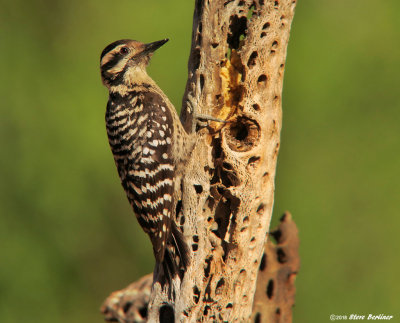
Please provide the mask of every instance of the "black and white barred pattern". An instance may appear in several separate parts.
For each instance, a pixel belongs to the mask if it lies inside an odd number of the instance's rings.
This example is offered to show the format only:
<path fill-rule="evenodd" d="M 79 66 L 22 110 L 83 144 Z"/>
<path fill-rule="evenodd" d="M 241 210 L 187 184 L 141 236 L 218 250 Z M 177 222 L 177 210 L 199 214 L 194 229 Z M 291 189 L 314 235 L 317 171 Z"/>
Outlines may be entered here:
<path fill-rule="evenodd" d="M 109 45 L 103 50 L 100 60 L 101 75 L 103 83 L 109 90 L 110 94 L 106 114 L 107 133 L 123 188 L 142 228 L 150 236 L 156 261 L 156 273 L 163 273 L 167 281 L 177 274 L 180 268 L 186 268 L 189 263 L 189 250 L 175 222 L 175 196 L 177 167 L 182 168 L 182 155 L 187 151 L 184 130 L 173 106 L 154 82 L 147 74 L 145 69 L 152 53 L 168 40 L 166 39 L 149 44 L 145 44 L 132 40 L 123 39 Z M 176 255 L 180 260 L 180 264 L 176 263 Z"/>
<path fill-rule="evenodd" d="M 156 93 L 149 92 L 143 93 L 132 89 L 124 97 L 116 93 L 111 94 L 107 107 L 106 122 L 109 141 L 121 181 L 129 200 L 144 231 L 150 235 L 157 262 L 163 261 L 165 247 L 168 239 L 168 235 L 171 230 L 171 218 L 174 205 L 173 199 L 174 193 L 174 167 L 172 159 L 172 137 L 173 131 L 172 118 L 170 113 L 163 104 L 162 98 Z"/>

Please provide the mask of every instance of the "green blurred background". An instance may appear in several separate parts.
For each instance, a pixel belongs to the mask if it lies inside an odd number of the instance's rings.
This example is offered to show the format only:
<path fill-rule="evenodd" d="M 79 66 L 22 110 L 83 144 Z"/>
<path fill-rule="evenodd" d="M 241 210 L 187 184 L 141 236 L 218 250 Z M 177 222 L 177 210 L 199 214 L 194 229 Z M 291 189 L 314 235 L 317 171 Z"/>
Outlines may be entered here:
<path fill-rule="evenodd" d="M 139 228 L 121 189 L 106 137 L 104 118 L 107 91 L 101 85 L 98 66 L 100 52 L 109 42 L 122 38 L 132 38 L 148 42 L 168 37 L 172 40 L 154 57 L 149 71 L 176 106 L 180 106 L 186 80 L 194 1 L 117 1 L 15 0 L 0 4 L 0 84 L 1 98 L 0 135 L 2 156 L 0 160 L 0 322 L 102 322 L 99 307 L 106 296 L 152 270 L 151 244 Z M 300 229 L 302 266 L 297 281 L 297 297 L 294 315 L 295 322 L 328 322 L 330 314 L 384 314 L 399 315 L 400 283 L 399 277 L 400 175 L 400 89 L 400 4 L 398 0 L 377 1 L 367 0 L 301 0 L 298 4 L 292 30 L 285 75 L 282 143 L 276 180 L 275 225 L 283 211 L 290 210 Z"/>

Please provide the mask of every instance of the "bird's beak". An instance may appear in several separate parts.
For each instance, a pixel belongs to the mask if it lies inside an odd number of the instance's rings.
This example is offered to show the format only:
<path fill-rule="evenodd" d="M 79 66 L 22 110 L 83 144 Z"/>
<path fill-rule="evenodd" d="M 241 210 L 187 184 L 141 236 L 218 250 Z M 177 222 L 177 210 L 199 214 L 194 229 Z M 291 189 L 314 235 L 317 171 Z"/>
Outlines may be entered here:
<path fill-rule="evenodd" d="M 142 52 L 142 54 L 146 55 L 152 53 L 166 43 L 169 39 L 165 39 L 150 43 L 144 45 L 144 49 Z"/>

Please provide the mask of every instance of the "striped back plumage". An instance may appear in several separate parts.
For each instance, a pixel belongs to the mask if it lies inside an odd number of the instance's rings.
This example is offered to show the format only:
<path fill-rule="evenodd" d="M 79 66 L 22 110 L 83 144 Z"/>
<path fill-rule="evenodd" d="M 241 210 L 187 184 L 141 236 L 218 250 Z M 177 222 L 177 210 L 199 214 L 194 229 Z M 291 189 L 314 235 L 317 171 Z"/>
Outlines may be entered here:
<path fill-rule="evenodd" d="M 168 282 L 178 273 L 180 268 L 186 268 L 189 263 L 189 251 L 183 237 L 175 222 L 176 203 L 175 198 L 177 160 L 174 155 L 177 151 L 176 142 L 183 147 L 182 136 L 183 129 L 173 106 L 154 82 L 146 73 L 145 68 L 153 50 L 162 45 L 167 40 L 146 44 L 130 40 L 122 40 L 113 43 L 106 47 L 101 56 L 101 72 L 103 83 L 109 88 L 110 94 L 106 114 L 106 125 L 109 142 L 123 187 L 140 225 L 149 236 L 151 240 L 156 261 L 156 273 L 163 277 L 161 281 Z M 177 264 L 177 255 L 181 262 Z"/>
<path fill-rule="evenodd" d="M 163 261 L 165 248 L 168 238 L 167 234 L 170 230 L 171 215 L 174 204 L 173 198 L 174 184 L 174 168 L 171 157 L 171 141 L 172 137 L 171 116 L 169 112 L 163 105 L 162 99 L 158 94 L 149 92 L 145 93 L 132 90 L 126 96 L 113 99 L 111 96 L 107 109 L 106 122 L 109 141 L 121 180 L 129 200 L 144 231 L 150 235 L 157 261 Z"/>

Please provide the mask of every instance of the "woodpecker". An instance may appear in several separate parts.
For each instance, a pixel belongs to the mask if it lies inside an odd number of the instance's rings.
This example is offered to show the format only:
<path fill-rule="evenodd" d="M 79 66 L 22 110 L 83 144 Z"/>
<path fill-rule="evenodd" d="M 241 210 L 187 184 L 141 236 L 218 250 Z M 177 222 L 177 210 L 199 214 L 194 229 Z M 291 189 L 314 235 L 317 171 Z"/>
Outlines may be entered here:
<path fill-rule="evenodd" d="M 180 187 L 179 179 L 182 174 L 185 162 L 193 146 L 191 137 L 184 129 L 174 107 L 167 97 L 145 71 L 153 52 L 166 43 L 168 39 L 145 44 L 134 40 L 124 39 L 109 44 L 101 53 L 100 66 L 102 82 L 109 89 L 109 98 L 106 110 L 106 126 L 109 142 L 121 182 L 139 223 L 151 240 L 156 261 L 156 271 L 162 271 L 166 279 L 172 279 L 178 272 L 180 268 L 186 269 L 189 264 L 189 250 L 176 223 L 176 208 Z M 177 264 L 176 255 L 180 260 Z"/>

